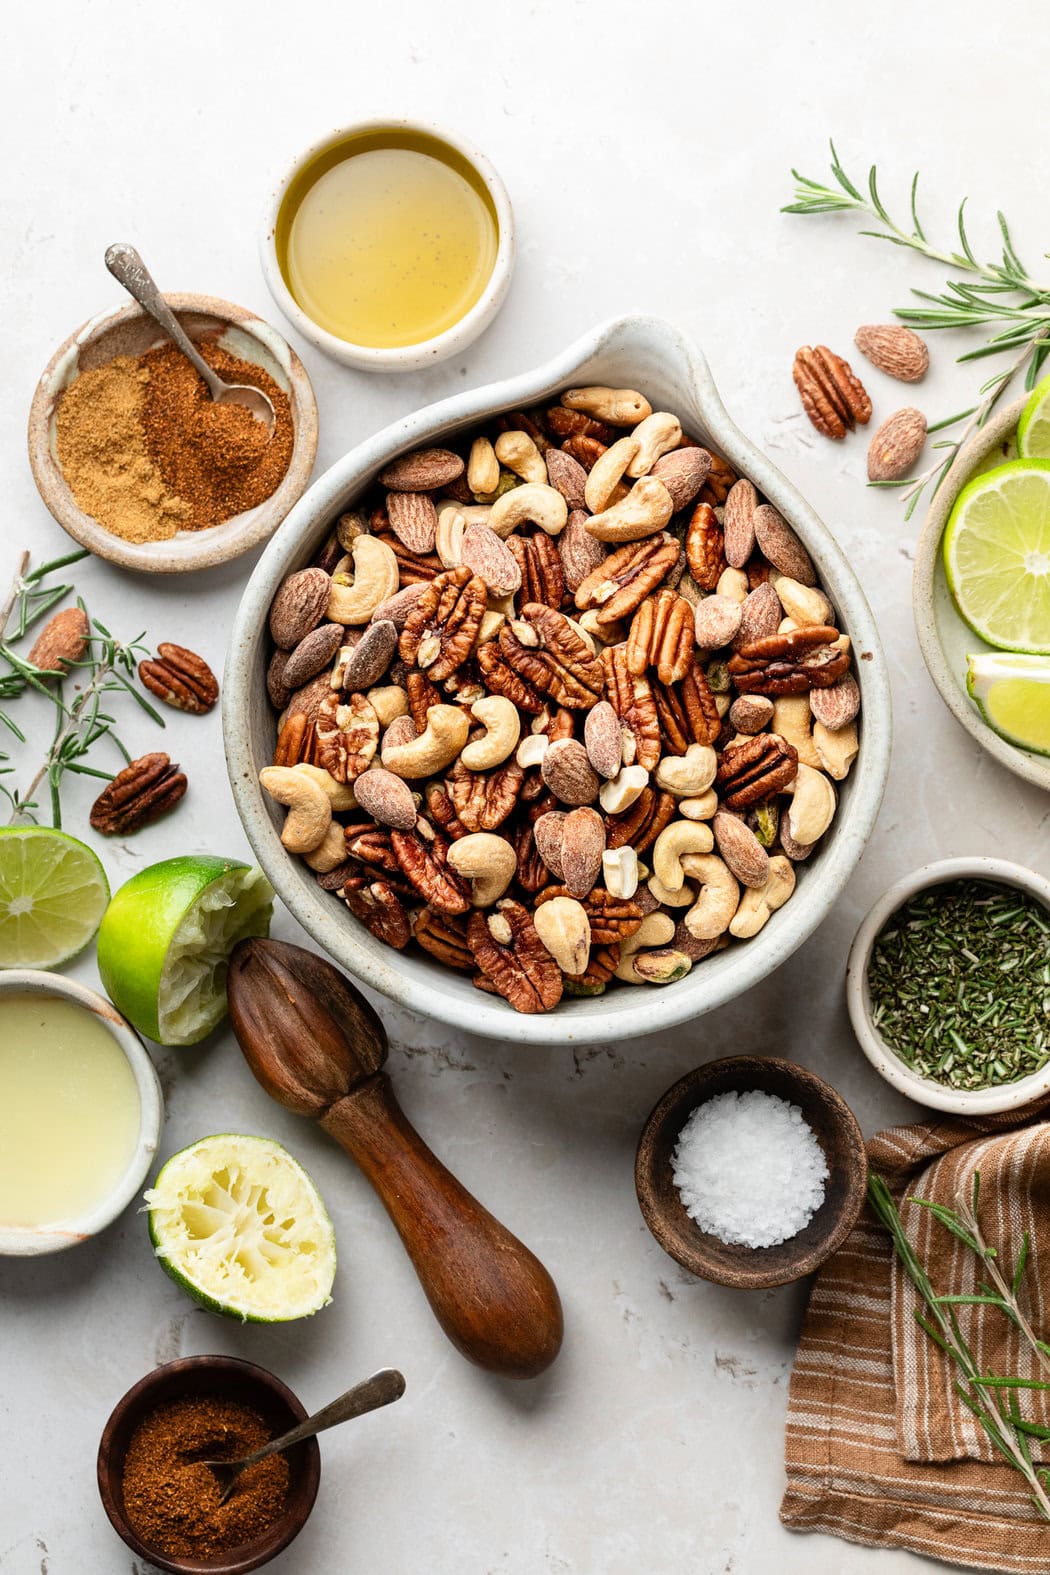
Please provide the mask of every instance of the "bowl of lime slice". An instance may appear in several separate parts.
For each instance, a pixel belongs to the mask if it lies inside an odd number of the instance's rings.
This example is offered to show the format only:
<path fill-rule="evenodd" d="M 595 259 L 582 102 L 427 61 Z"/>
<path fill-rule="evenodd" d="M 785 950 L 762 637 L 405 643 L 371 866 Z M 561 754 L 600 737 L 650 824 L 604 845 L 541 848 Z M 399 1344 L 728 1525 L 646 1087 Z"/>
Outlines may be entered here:
<path fill-rule="evenodd" d="M 943 700 L 968 733 L 999 762 L 1024 779 L 1050 792 L 1050 380 L 1047 376 L 1031 394 L 1002 409 L 963 446 L 932 501 L 916 551 L 913 579 L 913 611 L 922 657 Z"/>

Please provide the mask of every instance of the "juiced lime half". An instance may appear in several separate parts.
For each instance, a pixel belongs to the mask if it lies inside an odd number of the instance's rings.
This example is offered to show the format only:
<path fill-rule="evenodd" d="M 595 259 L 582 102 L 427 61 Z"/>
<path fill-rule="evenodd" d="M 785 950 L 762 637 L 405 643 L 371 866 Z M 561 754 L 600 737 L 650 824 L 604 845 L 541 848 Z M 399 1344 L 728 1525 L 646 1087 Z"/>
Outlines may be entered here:
<path fill-rule="evenodd" d="M 968 657 L 967 690 L 986 722 L 1006 740 L 1020 747 L 1050 756 L 1050 658 L 1036 655 L 984 653 Z"/>
<path fill-rule="evenodd" d="M 149 1208 L 149 1233 L 157 1257 L 170 1276 L 199 1303 L 215 1312 L 253 1322 L 280 1322 L 311 1315 L 329 1302 L 336 1266 L 335 1234 L 319 1192 L 303 1168 L 281 1144 L 265 1138 L 227 1133 L 204 1138 L 173 1156 L 162 1168 L 152 1189 L 144 1195 Z"/>
<path fill-rule="evenodd" d="M 1019 454 L 1025 457 L 1050 459 L 1050 374 L 1037 384 L 1025 406 L 1018 423 L 1017 444 Z"/>
<path fill-rule="evenodd" d="M 153 865 L 131 878 L 113 896 L 102 920 L 98 944 L 98 966 L 103 985 L 115 1005 L 145 1035 L 165 1045 L 189 1045 L 203 1039 L 226 1014 L 226 978 L 229 954 L 240 939 L 268 934 L 274 892 L 260 870 L 238 862 L 211 856 L 196 855 L 173 858 Z"/>
<path fill-rule="evenodd" d="M 1050 654 L 1050 461 L 1032 459 L 1009 462 L 975 478 L 959 494 L 946 527 L 943 549 L 947 580 L 961 617 L 991 645 L 1004 649 L 1039 654 Z"/>
<path fill-rule="evenodd" d="M 34 826 L 0 828 L 0 968 L 55 968 L 76 956 L 95 935 L 109 899 L 109 884 L 99 859 L 89 847 L 57 829 Z"/>

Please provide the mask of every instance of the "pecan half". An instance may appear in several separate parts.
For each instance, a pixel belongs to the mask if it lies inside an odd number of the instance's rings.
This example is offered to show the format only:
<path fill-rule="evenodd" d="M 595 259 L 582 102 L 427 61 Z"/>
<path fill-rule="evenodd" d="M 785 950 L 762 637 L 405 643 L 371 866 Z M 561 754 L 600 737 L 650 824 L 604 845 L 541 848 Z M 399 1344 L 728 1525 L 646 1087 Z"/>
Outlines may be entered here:
<path fill-rule="evenodd" d="M 428 709 L 443 702 L 443 696 L 425 672 L 414 669 L 406 675 L 405 686 L 408 702 L 409 713 L 418 733 L 425 731 Z"/>
<path fill-rule="evenodd" d="M 463 564 L 437 576 L 409 615 L 400 637 L 399 649 L 402 661 L 418 664 L 435 683 L 449 677 L 471 653 L 487 603 L 487 589 L 484 581 Z"/>
<path fill-rule="evenodd" d="M 737 478 L 737 474 L 722 456 L 711 451 L 711 466 L 699 496 L 701 501 L 705 501 L 715 506 L 722 505 Z"/>
<path fill-rule="evenodd" d="M 458 971 L 473 972 L 475 965 L 474 958 L 467 939 L 467 921 L 461 916 L 444 914 L 426 905 L 414 915 L 412 926 L 412 934 L 417 943 L 439 962 Z"/>
<path fill-rule="evenodd" d="M 517 862 L 516 881 L 525 893 L 534 895 L 551 881 L 551 872 L 539 852 L 536 844 L 534 811 L 541 805 L 546 803 L 545 799 L 529 806 L 529 818 L 516 828 L 513 839 Z"/>
<path fill-rule="evenodd" d="M 580 464 L 588 473 L 597 461 L 606 451 L 607 445 L 594 436 L 586 434 L 577 434 L 569 437 L 561 446 L 562 451 L 568 454 Z"/>
<path fill-rule="evenodd" d="M 613 441 L 616 435 L 612 427 L 603 422 L 580 411 L 574 411 L 560 404 L 547 409 L 545 417 L 548 429 L 564 448 L 565 440 L 580 435 L 594 438 L 607 445 Z"/>
<path fill-rule="evenodd" d="M 651 684 L 645 675 L 632 674 L 628 666 L 626 645 L 617 645 L 603 649 L 601 659 L 605 680 L 605 696 L 620 719 L 623 738 L 623 761 L 625 765 L 639 764 L 647 770 L 654 769 L 661 756 L 660 727 Z"/>
<path fill-rule="evenodd" d="M 498 641 L 490 641 L 480 647 L 477 653 L 478 665 L 490 691 L 510 699 L 519 709 L 532 714 L 538 714 L 544 710 L 543 697 L 534 685 L 514 668 L 513 659 L 505 656 Z"/>
<path fill-rule="evenodd" d="M 724 808 L 729 810 L 746 809 L 783 791 L 797 775 L 798 759 L 796 749 L 778 734 L 760 734 L 728 747 L 723 751 L 716 775 L 716 782 Z"/>
<path fill-rule="evenodd" d="M 793 375 L 805 412 L 816 429 L 828 438 L 841 439 L 858 425 L 866 425 L 872 413 L 872 405 L 866 391 L 845 360 L 823 345 L 813 348 L 803 345 L 795 356 Z"/>
<path fill-rule="evenodd" d="M 581 582 L 575 594 L 575 606 L 581 610 L 600 609 L 599 622 L 604 625 L 613 623 L 634 613 L 644 600 L 670 573 L 678 561 L 679 551 L 678 543 L 666 533 L 660 533 L 639 542 L 627 544 L 613 552 Z"/>
<path fill-rule="evenodd" d="M 693 660 L 688 671 L 678 684 L 672 685 L 657 682 L 652 686 L 653 698 L 662 735 L 669 754 L 683 755 L 691 743 L 714 744 L 723 728 L 714 695 L 700 663 Z"/>
<path fill-rule="evenodd" d="M 393 829 L 390 833 L 391 845 L 401 871 L 430 906 L 443 913 L 460 914 L 470 909 L 470 884 L 448 866 L 449 843 L 421 816 L 412 832 Z"/>
<path fill-rule="evenodd" d="M 687 528 L 684 545 L 690 573 L 698 586 L 708 592 L 714 591 L 727 565 L 724 534 L 713 507 L 708 502 L 699 502 L 694 509 Z"/>
<path fill-rule="evenodd" d="M 178 765 L 172 764 L 167 753 L 155 752 L 138 758 L 117 773 L 95 801 L 90 812 L 90 825 L 100 834 L 108 836 L 133 834 L 169 811 L 181 800 L 187 789 L 187 778 Z"/>
<path fill-rule="evenodd" d="M 378 529 L 373 529 L 377 539 L 385 543 L 394 553 L 398 563 L 400 588 L 415 584 L 429 582 L 442 572 L 444 566 L 436 553 L 413 551 L 391 532 Z"/>
<path fill-rule="evenodd" d="M 672 684 L 681 680 L 692 666 L 695 645 L 694 612 L 689 602 L 665 586 L 653 597 L 645 600 L 634 615 L 627 644 L 627 665 L 632 674 L 641 675 L 650 667 L 655 668 L 660 683 Z"/>
<path fill-rule="evenodd" d="M 389 828 L 378 826 L 371 822 L 355 823 L 344 828 L 345 845 L 348 856 L 371 867 L 381 869 L 396 876 L 401 870 L 392 846 Z"/>
<path fill-rule="evenodd" d="M 601 663 L 584 640 L 560 612 L 542 603 L 530 602 L 523 606 L 520 617 L 501 629 L 498 642 L 502 658 L 540 693 L 571 709 L 589 709 L 601 697 L 602 681 Z"/>
<path fill-rule="evenodd" d="M 516 1011 L 533 1014 L 552 1009 L 561 999 L 563 987 L 560 969 L 541 941 L 526 909 L 516 901 L 504 898 L 497 903 L 495 911 L 473 913 L 468 924 L 468 939 L 478 967 Z"/>
<path fill-rule="evenodd" d="M 380 880 L 371 881 L 366 875 L 356 875 L 349 878 L 342 889 L 343 899 L 350 910 L 378 939 L 398 950 L 404 949 L 412 936 L 407 914 L 400 898 L 388 882 Z"/>
<path fill-rule="evenodd" d="M 608 946 L 617 944 L 634 934 L 641 925 L 643 914 L 642 906 L 636 900 L 617 898 L 603 888 L 596 888 L 581 901 L 590 922 L 592 946 Z M 552 885 L 539 894 L 536 900 L 537 906 L 556 897 L 573 895 L 567 885 Z"/>
<path fill-rule="evenodd" d="M 835 684 L 850 666 L 850 654 L 833 643 L 839 639 L 838 630 L 827 626 L 805 626 L 785 634 L 776 634 L 744 646 L 728 662 L 728 671 L 740 692 L 775 696 L 806 693 L 813 688 L 824 688 Z"/>
<path fill-rule="evenodd" d="M 212 670 L 202 658 L 186 648 L 167 642 L 159 643 L 156 658 L 140 662 L 138 672 L 142 684 L 166 704 L 189 713 L 202 714 L 213 708 L 218 698 L 219 687 Z"/>
<path fill-rule="evenodd" d="M 322 703 L 316 720 L 313 762 L 330 773 L 338 783 L 349 783 L 364 771 L 374 758 L 379 740 L 379 721 L 373 707 L 363 694 L 355 693 L 345 698 L 339 692 L 332 692 Z"/>
<path fill-rule="evenodd" d="M 558 610 L 565 595 L 565 579 L 559 548 L 551 537 L 541 531 L 527 538 L 516 533 L 508 537 L 505 545 L 512 555 L 520 571 L 522 596 L 526 602 L 540 602 Z"/>
<path fill-rule="evenodd" d="M 522 790 L 525 773 L 513 758 L 503 764 L 485 772 L 472 771 L 458 760 L 451 767 L 446 778 L 446 785 L 456 817 L 469 832 L 493 831 L 507 819 L 514 809 Z"/>
<path fill-rule="evenodd" d="M 637 853 L 642 853 L 654 843 L 661 832 L 677 814 L 677 802 L 672 794 L 647 786 L 631 808 L 619 815 L 608 817 L 606 826 L 607 846 L 611 849 L 627 845 L 632 846 Z"/>

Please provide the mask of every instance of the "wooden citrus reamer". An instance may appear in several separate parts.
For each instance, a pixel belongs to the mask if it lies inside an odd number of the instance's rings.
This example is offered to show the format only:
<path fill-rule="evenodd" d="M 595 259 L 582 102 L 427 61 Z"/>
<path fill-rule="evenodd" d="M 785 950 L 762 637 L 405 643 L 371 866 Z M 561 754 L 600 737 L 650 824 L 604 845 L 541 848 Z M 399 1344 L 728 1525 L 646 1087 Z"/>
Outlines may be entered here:
<path fill-rule="evenodd" d="M 543 1264 L 452 1176 L 407 1120 L 382 1069 L 388 1050 L 386 1034 L 375 1010 L 336 968 L 318 955 L 278 940 L 248 939 L 236 946 L 229 967 L 228 994 L 232 1027 L 251 1070 L 267 1092 L 289 1110 L 314 1118 L 355 1160 L 380 1197 L 401 1238 L 440 1325 L 460 1352 L 479 1366 L 508 1377 L 527 1378 L 540 1374 L 558 1355 L 564 1330 L 557 1288 Z"/>

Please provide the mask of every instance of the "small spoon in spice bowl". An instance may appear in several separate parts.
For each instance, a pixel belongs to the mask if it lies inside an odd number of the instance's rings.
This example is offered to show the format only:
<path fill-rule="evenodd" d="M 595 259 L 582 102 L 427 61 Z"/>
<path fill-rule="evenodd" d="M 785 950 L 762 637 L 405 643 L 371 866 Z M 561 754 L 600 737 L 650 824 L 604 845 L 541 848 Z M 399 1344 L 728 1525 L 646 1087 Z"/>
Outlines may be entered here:
<path fill-rule="evenodd" d="M 152 276 L 135 248 L 125 243 L 114 243 L 107 249 L 104 260 L 108 270 L 176 344 L 202 377 L 214 402 L 238 404 L 244 407 L 272 433 L 276 422 L 275 412 L 268 396 L 260 389 L 251 385 L 226 383 L 203 358 L 162 296 Z"/>
<path fill-rule="evenodd" d="M 406 1383 L 401 1371 L 385 1367 L 355 1386 L 292 1429 L 244 1457 L 234 1460 L 203 1459 L 199 1463 L 209 1466 L 218 1480 L 222 1491 L 219 1503 L 225 1503 L 230 1496 L 242 1471 L 274 1454 L 279 1453 L 326 1430 L 398 1400 L 405 1392 Z"/>

